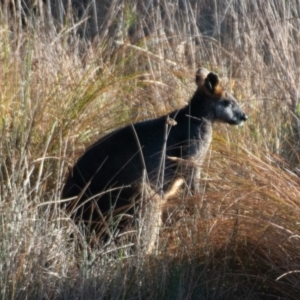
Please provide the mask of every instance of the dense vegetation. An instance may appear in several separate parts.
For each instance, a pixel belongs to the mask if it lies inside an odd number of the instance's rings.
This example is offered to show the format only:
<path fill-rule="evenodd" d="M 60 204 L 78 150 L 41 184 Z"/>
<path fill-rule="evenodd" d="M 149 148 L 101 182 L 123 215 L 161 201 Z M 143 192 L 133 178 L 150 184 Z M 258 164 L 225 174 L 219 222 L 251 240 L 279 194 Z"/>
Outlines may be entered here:
<path fill-rule="evenodd" d="M 300 14 L 298 0 L 237 1 L 180 1 L 179 7 L 175 1 L 130 1 L 110 1 L 114 7 L 107 12 L 106 26 L 99 26 L 96 36 L 86 35 L 82 27 L 86 19 L 73 18 L 71 13 L 61 14 L 63 22 L 49 12 L 49 1 L 36 1 L 37 6 L 28 11 L 25 1 L 2 1 L 0 8 L 0 129 L 1 133 L 0 148 L 0 299 L 298 299 L 300 291 L 300 242 L 299 238 L 300 214 L 300 171 L 299 167 L 300 143 L 299 71 L 300 57 Z M 137 250 L 134 254 L 127 250 L 129 244 L 92 246 L 79 229 L 60 207 L 60 193 L 68 169 L 88 145 L 115 128 L 140 120 L 156 117 L 182 106 L 195 91 L 194 74 L 199 65 L 215 71 L 223 78 L 223 85 L 236 96 L 250 118 L 244 127 L 234 128 L 220 124 L 215 125 L 214 139 L 203 169 L 200 194 L 194 195 L 184 190 L 165 207 L 165 222 L 161 231 L 159 247 L 153 255 L 147 256 Z"/>

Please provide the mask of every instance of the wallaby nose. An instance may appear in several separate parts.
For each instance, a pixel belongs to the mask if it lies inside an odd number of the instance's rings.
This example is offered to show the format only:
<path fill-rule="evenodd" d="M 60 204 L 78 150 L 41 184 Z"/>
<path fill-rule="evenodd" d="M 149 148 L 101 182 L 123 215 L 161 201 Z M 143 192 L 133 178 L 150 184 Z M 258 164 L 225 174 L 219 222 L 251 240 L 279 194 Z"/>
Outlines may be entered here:
<path fill-rule="evenodd" d="M 248 117 L 246 114 L 242 114 L 241 117 L 242 122 L 243 121 L 247 121 Z"/>

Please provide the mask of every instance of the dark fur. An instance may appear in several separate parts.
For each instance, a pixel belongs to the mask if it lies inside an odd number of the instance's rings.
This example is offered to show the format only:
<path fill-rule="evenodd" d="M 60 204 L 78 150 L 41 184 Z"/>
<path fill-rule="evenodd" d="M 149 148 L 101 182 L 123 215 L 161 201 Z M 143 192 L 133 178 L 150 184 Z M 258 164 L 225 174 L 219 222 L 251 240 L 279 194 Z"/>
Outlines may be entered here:
<path fill-rule="evenodd" d="M 196 75 L 197 90 L 187 106 L 156 119 L 140 122 L 115 131 L 102 138 L 85 152 L 75 165 L 68 177 L 62 194 L 63 198 L 80 196 L 68 206 L 69 211 L 74 211 L 73 216 L 86 222 L 99 222 L 103 225 L 103 219 L 114 206 L 114 215 L 120 215 L 121 211 L 133 215 L 135 210 L 134 201 L 140 197 L 142 182 L 144 181 L 155 191 L 168 191 L 171 185 L 181 172 L 178 163 L 168 157 L 181 158 L 185 160 L 193 160 L 202 163 L 211 140 L 213 121 L 220 121 L 232 124 L 238 124 L 248 119 L 232 96 L 222 91 L 217 74 L 209 73 L 205 78 L 199 70 Z M 87 199 L 100 193 L 104 193 L 88 202 Z M 170 125 L 169 118 L 175 120 L 177 124 Z M 166 158 L 164 154 L 164 148 L 166 140 Z M 85 200 L 86 204 L 77 209 Z M 114 187 L 119 189 L 108 191 Z"/>

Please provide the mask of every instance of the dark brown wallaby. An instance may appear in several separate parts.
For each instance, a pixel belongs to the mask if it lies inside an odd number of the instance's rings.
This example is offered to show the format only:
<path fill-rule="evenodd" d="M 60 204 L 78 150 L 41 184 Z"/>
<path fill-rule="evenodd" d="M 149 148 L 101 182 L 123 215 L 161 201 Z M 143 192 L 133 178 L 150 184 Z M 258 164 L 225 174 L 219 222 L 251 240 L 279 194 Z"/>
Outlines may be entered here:
<path fill-rule="evenodd" d="M 103 137 L 89 148 L 79 159 L 68 176 L 62 195 L 63 198 L 77 197 L 67 206 L 68 210 L 77 221 L 82 221 L 91 226 L 99 232 L 106 231 L 109 223 L 121 229 L 131 223 L 140 207 L 140 200 L 145 197 L 145 190 L 150 204 L 157 203 L 167 198 L 179 187 L 183 177 L 190 182 L 194 181 L 196 190 L 200 179 L 200 166 L 204 159 L 212 139 L 212 126 L 215 120 L 233 125 L 239 125 L 247 120 L 247 116 L 240 107 L 234 97 L 221 88 L 218 76 L 214 73 L 201 68 L 197 71 L 196 76 L 197 89 L 187 106 L 156 119 L 136 123 L 117 130 Z M 149 220 L 153 219 L 154 227 L 160 226 L 161 202 L 151 210 Z M 182 161 L 192 162 L 188 168 L 190 172 L 188 178 L 182 166 Z M 153 233 L 149 233 L 150 239 L 149 243 L 151 249 L 153 246 Z"/>

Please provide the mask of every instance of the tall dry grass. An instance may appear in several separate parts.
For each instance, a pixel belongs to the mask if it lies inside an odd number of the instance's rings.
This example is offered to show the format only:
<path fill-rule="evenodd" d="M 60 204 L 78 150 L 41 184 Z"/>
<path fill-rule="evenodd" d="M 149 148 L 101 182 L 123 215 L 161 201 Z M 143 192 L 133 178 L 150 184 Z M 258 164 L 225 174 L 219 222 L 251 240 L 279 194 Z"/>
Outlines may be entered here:
<path fill-rule="evenodd" d="M 215 1 L 213 5 L 203 1 L 186 1 L 183 8 L 163 0 L 159 3 L 126 1 L 119 8 L 121 25 L 135 25 L 135 38 L 117 30 L 111 9 L 110 21 L 94 42 L 79 35 L 82 22 L 68 14 L 62 26 L 50 15 L 40 0 L 34 14 L 19 13 L 23 3 L 16 1 L 16 10 L 10 11 L 9 1 L 3 1 L 0 16 L 0 111 L 1 115 L 0 200 L 1 241 L 0 246 L 0 287 L 2 299 L 266 299 L 298 299 L 300 263 L 299 252 L 299 56 L 299 9 L 297 1 L 230 1 Z M 88 145 L 112 130 L 129 123 L 148 118 L 154 118 L 182 106 L 194 92 L 194 74 L 197 66 L 203 66 L 220 74 L 227 89 L 233 92 L 250 118 L 242 129 L 216 124 L 214 139 L 203 169 L 200 194 L 194 195 L 185 190 L 166 205 L 157 253 L 149 257 L 139 252 L 132 255 L 123 244 L 116 249 L 111 245 L 102 245 L 92 248 L 81 230 L 75 226 L 59 205 L 61 189 L 68 169 Z"/>

